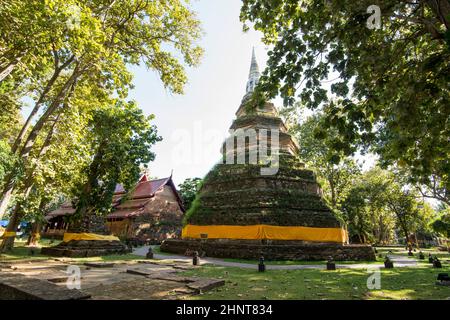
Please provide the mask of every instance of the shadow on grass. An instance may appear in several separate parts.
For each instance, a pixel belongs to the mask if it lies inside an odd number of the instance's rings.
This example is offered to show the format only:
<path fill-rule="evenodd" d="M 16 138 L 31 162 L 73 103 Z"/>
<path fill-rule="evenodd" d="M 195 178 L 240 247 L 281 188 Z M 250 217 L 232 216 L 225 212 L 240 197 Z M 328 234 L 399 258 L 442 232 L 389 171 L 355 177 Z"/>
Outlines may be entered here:
<path fill-rule="evenodd" d="M 184 273 L 189 275 L 226 279 L 226 286 L 196 297 L 196 299 L 304 299 L 308 300 L 335 299 L 343 300 L 356 299 L 443 299 L 450 297 L 450 288 L 435 285 L 438 272 L 448 272 L 450 268 L 438 269 L 417 267 L 388 270 L 380 268 L 381 290 L 369 290 L 367 286 L 368 277 L 373 274 L 374 270 L 352 269 L 339 269 L 335 271 L 317 270 L 270 270 L 264 273 L 259 273 L 255 270 L 247 270 L 236 268 L 207 266 Z"/>

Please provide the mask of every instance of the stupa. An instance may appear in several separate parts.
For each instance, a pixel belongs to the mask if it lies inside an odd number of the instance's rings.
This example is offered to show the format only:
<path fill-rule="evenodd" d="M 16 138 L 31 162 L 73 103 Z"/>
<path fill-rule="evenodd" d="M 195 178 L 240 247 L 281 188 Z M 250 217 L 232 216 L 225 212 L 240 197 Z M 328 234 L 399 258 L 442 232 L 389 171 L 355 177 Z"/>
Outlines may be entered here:
<path fill-rule="evenodd" d="M 260 106 L 253 105 L 251 96 L 261 76 L 253 49 L 250 71 L 245 94 L 230 129 L 231 134 L 222 147 L 223 159 L 207 174 L 190 210 L 185 215 L 181 239 L 168 239 L 161 244 L 161 251 L 182 254 L 187 254 L 197 251 L 205 256 L 250 259 L 257 259 L 262 255 L 269 260 L 324 260 L 332 257 L 336 260 L 375 260 L 375 255 L 371 247 L 366 245 L 349 245 L 346 231 L 322 198 L 322 192 L 313 171 L 306 168 L 297 156 L 299 147 L 296 141 L 292 138 L 273 103 L 267 102 Z"/>

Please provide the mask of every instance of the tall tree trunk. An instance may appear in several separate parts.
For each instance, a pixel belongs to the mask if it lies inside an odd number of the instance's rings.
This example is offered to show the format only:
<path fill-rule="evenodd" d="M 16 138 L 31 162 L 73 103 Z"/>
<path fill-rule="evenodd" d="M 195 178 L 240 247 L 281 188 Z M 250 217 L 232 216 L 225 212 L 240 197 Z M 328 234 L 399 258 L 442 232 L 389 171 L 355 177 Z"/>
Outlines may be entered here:
<path fill-rule="evenodd" d="M 74 56 L 68 59 L 65 63 L 60 66 L 57 66 L 57 58 L 55 55 L 55 64 L 56 66 L 52 76 L 48 82 L 44 89 L 40 95 L 39 98 L 21 129 L 21 130 L 14 143 L 12 148 L 12 152 L 15 153 L 18 149 L 23 139 L 31 124 L 32 120 L 38 112 L 44 100 L 58 78 L 61 72 L 73 62 Z"/>
<path fill-rule="evenodd" d="M 407 228 L 402 221 L 400 221 L 401 227 L 404 233 L 405 238 L 406 242 L 406 245 L 408 248 L 409 244 L 409 233 Z"/>
<path fill-rule="evenodd" d="M 20 216 L 19 214 L 20 206 L 16 206 L 7 226 L 5 232 L 16 232 L 20 222 Z M 13 246 L 14 246 L 15 236 L 11 236 L 3 239 L 0 245 L 0 253 L 3 252 L 12 250 Z"/>
<path fill-rule="evenodd" d="M 40 118 L 31 131 L 23 147 L 20 151 L 19 155 L 25 163 L 37 137 L 50 117 L 58 108 L 63 99 L 67 97 L 68 90 L 72 95 L 79 73 L 78 64 L 72 74 L 49 107 L 46 111 Z M 0 219 L 3 217 L 11 199 L 16 183 L 14 180 L 14 176 L 11 172 L 5 180 L 4 187 L 0 201 Z"/>
<path fill-rule="evenodd" d="M 27 245 L 32 246 L 37 246 L 40 236 L 40 232 L 42 227 L 42 223 L 40 221 L 36 221 L 32 224 L 32 228 L 27 242 Z"/>
<path fill-rule="evenodd" d="M 450 27 L 450 1 L 448 0 L 425 0 L 425 2 L 431 9 L 435 15 L 438 20 L 445 26 L 448 31 Z"/>
<path fill-rule="evenodd" d="M 63 101 L 63 100 L 67 98 L 67 93 L 73 91 L 73 88 L 79 75 L 79 65 L 77 65 L 72 73 L 70 77 L 66 82 L 50 105 L 44 113 L 39 119 L 33 127 L 26 140 L 24 145 L 20 151 L 20 155 L 23 160 L 26 161 L 35 142 L 39 134 L 50 117 L 50 116 L 54 114 Z"/>
<path fill-rule="evenodd" d="M 9 63 L 9 64 L 2 68 L 0 68 L 0 83 L 11 73 L 17 64 L 18 62 L 18 60 L 17 60 Z"/>
<path fill-rule="evenodd" d="M 78 221 L 73 221 L 70 225 L 68 231 L 76 233 L 89 232 L 92 215 L 91 203 L 90 196 L 94 187 L 97 183 L 98 171 L 99 171 L 100 161 L 104 154 L 104 148 L 108 141 L 104 140 L 100 144 L 94 157 L 89 167 L 88 175 L 88 179 L 83 187 L 82 193 L 79 197 L 78 201 L 75 215 L 78 217 Z"/>
<path fill-rule="evenodd" d="M 11 200 L 15 184 L 13 183 L 13 179 L 8 175 L 6 180 L 10 183 L 6 183 L 2 193 L 2 197 L 0 200 L 0 219 L 2 219 L 2 218 L 6 212 L 7 209 L 10 201 Z"/>
<path fill-rule="evenodd" d="M 17 65 L 28 52 L 27 48 L 26 50 L 21 50 L 17 48 L 12 48 L 12 49 L 4 51 L 2 51 L 2 53 L 0 57 L 2 61 L 2 64 L 0 64 L 0 83 L 10 74 L 11 74 L 14 69 Z M 16 54 L 12 53 L 15 51 L 16 52 L 21 52 L 20 54 Z"/>
<path fill-rule="evenodd" d="M 49 131 L 45 140 L 42 145 L 37 157 L 40 158 L 45 155 L 46 151 L 47 151 L 53 137 L 53 134 L 58 123 L 60 119 L 62 112 L 60 112 L 54 122 Z M 23 215 L 22 208 L 22 204 L 18 203 L 15 208 L 12 214 L 9 222 L 7 228 L 8 232 L 8 228 L 12 231 L 17 229 L 19 223 Z M 25 181 L 24 202 L 31 192 L 33 187 L 33 174 L 36 168 L 37 164 L 30 169 Z M 0 246 L 0 252 L 7 250 L 11 250 L 13 248 L 15 237 L 11 238 L 5 238 Z"/>

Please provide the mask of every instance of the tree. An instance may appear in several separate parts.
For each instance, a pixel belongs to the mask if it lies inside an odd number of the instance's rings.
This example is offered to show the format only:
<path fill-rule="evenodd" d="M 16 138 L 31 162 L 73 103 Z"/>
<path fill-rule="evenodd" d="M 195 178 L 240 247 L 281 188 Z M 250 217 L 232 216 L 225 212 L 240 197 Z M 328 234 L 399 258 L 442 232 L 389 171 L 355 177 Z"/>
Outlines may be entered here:
<path fill-rule="evenodd" d="M 434 231 L 448 238 L 450 237 L 450 214 L 446 213 L 448 214 L 444 215 L 437 219 L 432 223 L 432 227 Z"/>
<path fill-rule="evenodd" d="M 360 173 L 360 168 L 351 157 L 338 156 L 339 153 L 333 150 L 331 139 L 322 138 L 322 133 L 321 120 L 324 114 L 318 113 L 305 118 L 305 112 L 300 112 L 299 118 L 303 118 L 296 121 L 291 121 L 290 131 L 301 144 L 299 155 L 302 160 L 306 161 L 307 164 L 316 171 L 324 193 L 324 197 L 335 212 L 339 212 L 339 206 L 341 201 L 345 199 L 347 190 Z M 295 113 L 295 110 L 291 110 L 290 114 Z M 282 114 L 286 116 L 286 112 L 282 112 Z M 302 109 L 300 106 L 296 108 Z"/>
<path fill-rule="evenodd" d="M 132 85 L 132 76 L 126 68 L 130 65 L 144 64 L 150 69 L 158 73 L 164 86 L 174 93 L 181 94 L 186 80 L 184 66 L 196 66 L 203 51 L 195 43 L 201 35 L 199 23 L 194 14 L 182 0 L 157 1 L 132 0 L 116 1 L 104 1 L 52 0 L 47 2 L 37 1 L 26 2 L 20 1 L 13 1 L 1 8 L 2 20 L 0 24 L 0 71 L 2 75 L 1 82 L 14 80 L 15 85 L 9 91 L 15 91 L 18 87 L 25 97 L 31 97 L 34 102 L 32 110 L 13 140 L 11 151 L 21 160 L 16 164 L 25 168 L 38 159 L 29 159 L 38 137 L 44 134 L 46 125 L 59 112 L 73 108 L 75 104 L 96 101 L 89 104 L 95 108 L 110 104 L 110 97 L 117 96 L 123 99 Z M 11 170 L 5 178 L 0 204 L 0 218 L 9 205 L 17 184 L 19 170 Z M 181 59 L 175 58 L 174 52 L 181 53 Z"/>
<path fill-rule="evenodd" d="M 349 227 L 350 236 L 357 237 L 360 242 L 388 243 L 393 240 L 395 224 L 395 218 L 390 210 L 387 209 L 386 202 L 386 195 L 392 183 L 392 175 L 390 172 L 383 170 L 378 167 L 375 167 L 370 170 L 357 177 L 352 183 L 341 206 L 344 218 Z"/>
<path fill-rule="evenodd" d="M 32 159 L 39 159 L 39 161 L 33 161 L 31 166 L 21 174 L 21 178 L 17 183 L 14 205 L 11 211 L 7 231 L 15 232 L 21 220 L 34 221 L 35 233 L 39 229 L 35 226 L 46 221 L 44 217 L 51 207 L 61 202 L 54 199 L 72 198 L 74 187 L 84 179 L 82 169 L 90 161 L 91 155 L 88 149 L 88 142 L 85 134 L 88 130 L 86 115 L 75 107 L 68 111 L 61 113 L 45 126 L 44 130 L 46 135 L 38 140 L 31 156 Z M 14 237 L 8 237 L 1 242 L 0 251 L 10 250 L 14 244 Z"/>
<path fill-rule="evenodd" d="M 195 198 L 195 197 L 201 186 L 202 180 L 202 179 L 197 177 L 195 178 L 189 178 L 185 179 L 183 183 L 182 183 L 178 186 L 179 188 L 180 195 L 183 201 L 183 205 L 186 211 L 190 208 L 192 203 Z"/>
<path fill-rule="evenodd" d="M 411 241 L 410 236 L 418 232 L 430 233 L 429 223 L 435 218 L 435 212 L 428 203 L 424 203 L 414 187 L 403 183 L 404 177 L 399 177 L 397 173 L 381 169 L 378 165 L 358 176 L 354 182 L 341 206 L 344 219 L 348 224 L 351 237 L 357 237 L 361 242 L 384 243 L 392 243 L 396 234 L 402 234 L 407 243 Z"/>
<path fill-rule="evenodd" d="M 388 207 L 396 216 L 398 225 L 404 234 L 406 244 L 410 243 L 410 236 L 412 229 L 412 225 L 414 221 L 417 217 L 419 212 L 418 213 L 417 204 L 414 195 L 407 191 L 399 190 L 399 188 L 394 187 L 386 198 Z"/>
<path fill-rule="evenodd" d="M 327 135 L 335 141 L 334 147 L 348 155 L 360 147 L 370 147 L 379 155 L 382 167 L 396 163 L 401 166 L 409 168 L 412 173 L 410 177 L 411 182 L 431 186 L 436 184 L 445 201 L 449 201 L 450 137 L 450 91 L 448 85 L 450 78 L 450 0 L 431 1 L 427 0 L 411 1 L 349 1 L 243 0 L 241 20 L 263 33 L 263 42 L 274 47 L 268 52 L 269 59 L 256 92 L 273 97 L 279 92 L 287 105 L 293 104 L 297 93 L 305 105 L 312 109 L 322 107 L 326 116 L 323 126 L 339 133 Z M 367 23 L 377 16 L 372 10 L 374 3 L 381 9 L 381 28 L 368 28 Z M 333 100 L 329 98 L 328 89 L 334 96 Z"/>
<path fill-rule="evenodd" d="M 110 211 L 114 191 L 117 183 L 123 184 L 126 190 L 130 190 L 139 177 L 141 170 L 141 165 L 145 165 L 154 159 L 155 155 L 151 150 L 151 146 L 162 139 L 157 135 L 156 127 L 150 124 L 154 116 L 146 117 L 134 102 L 123 102 L 119 100 L 116 105 L 106 109 L 95 110 L 90 126 L 90 144 L 92 160 L 85 169 L 86 178 L 81 185 L 77 187 L 76 198 L 76 211 L 72 218 L 72 231 L 88 232 L 93 218 L 97 215 L 101 216 Z"/>
<path fill-rule="evenodd" d="M 11 171 L 14 164 L 14 158 L 11 152 L 9 144 L 5 141 L 4 140 L 0 140 L 0 183 L 5 177 L 7 172 Z"/>

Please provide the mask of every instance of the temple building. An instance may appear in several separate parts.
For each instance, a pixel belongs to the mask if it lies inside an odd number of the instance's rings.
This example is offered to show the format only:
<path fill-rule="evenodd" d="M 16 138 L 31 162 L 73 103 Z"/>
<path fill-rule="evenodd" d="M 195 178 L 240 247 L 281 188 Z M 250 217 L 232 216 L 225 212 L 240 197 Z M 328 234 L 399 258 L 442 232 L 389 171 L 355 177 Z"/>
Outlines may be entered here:
<path fill-rule="evenodd" d="M 172 176 L 166 178 L 160 179 L 149 180 L 147 175 L 143 175 L 133 189 L 128 192 L 119 184 L 117 185 L 113 196 L 112 203 L 113 211 L 105 217 L 104 226 L 107 232 L 120 238 L 126 240 L 137 240 L 155 243 L 158 243 L 167 238 L 179 237 L 181 234 L 181 223 L 184 212 L 182 201 L 172 180 Z M 47 224 L 40 235 L 46 237 L 62 238 L 69 226 L 66 217 L 75 213 L 74 209 L 71 202 L 65 202 L 58 208 L 50 212 L 46 215 Z"/>
<path fill-rule="evenodd" d="M 256 105 L 251 98 L 260 76 L 258 65 L 253 51 L 246 93 L 236 113 L 236 117 L 231 126 L 232 134 L 224 143 L 222 149 L 223 159 L 207 174 L 190 210 L 186 214 L 181 239 L 170 239 L 163 242 L 160 250 L 180 254 L 197 251 L 206 256 L 257 259 L 261 254 L 267 259 L 323 260 L 332 257 L 337 260 L 372 260 L 376 258 L 370 246 L 348 244 L 348 237 L 345 229 L 325 202 L 313 171 L 305 167 L 298 157 L 299 145 L 288 132 L 273 103 L 267 102 L 260 106 Z"/>
<path fill-rule="evenodd" d="M 112 200 L 118 204 L 114 207 L 114 211 L 108 215 L 106 225 L 111 234 L 115 235 L 122 239 L 136 239 L 160 243 L 163 239 L 179 237 L 181 234 L 181 223 L 184 212 L 184 208 L 180 197 L 172 180 L 172 177 L 154 180 L 149 180 L 145 174 L 140 180 L 130 195 L 126 196 L 125 190 L 116 192 Z"/>

